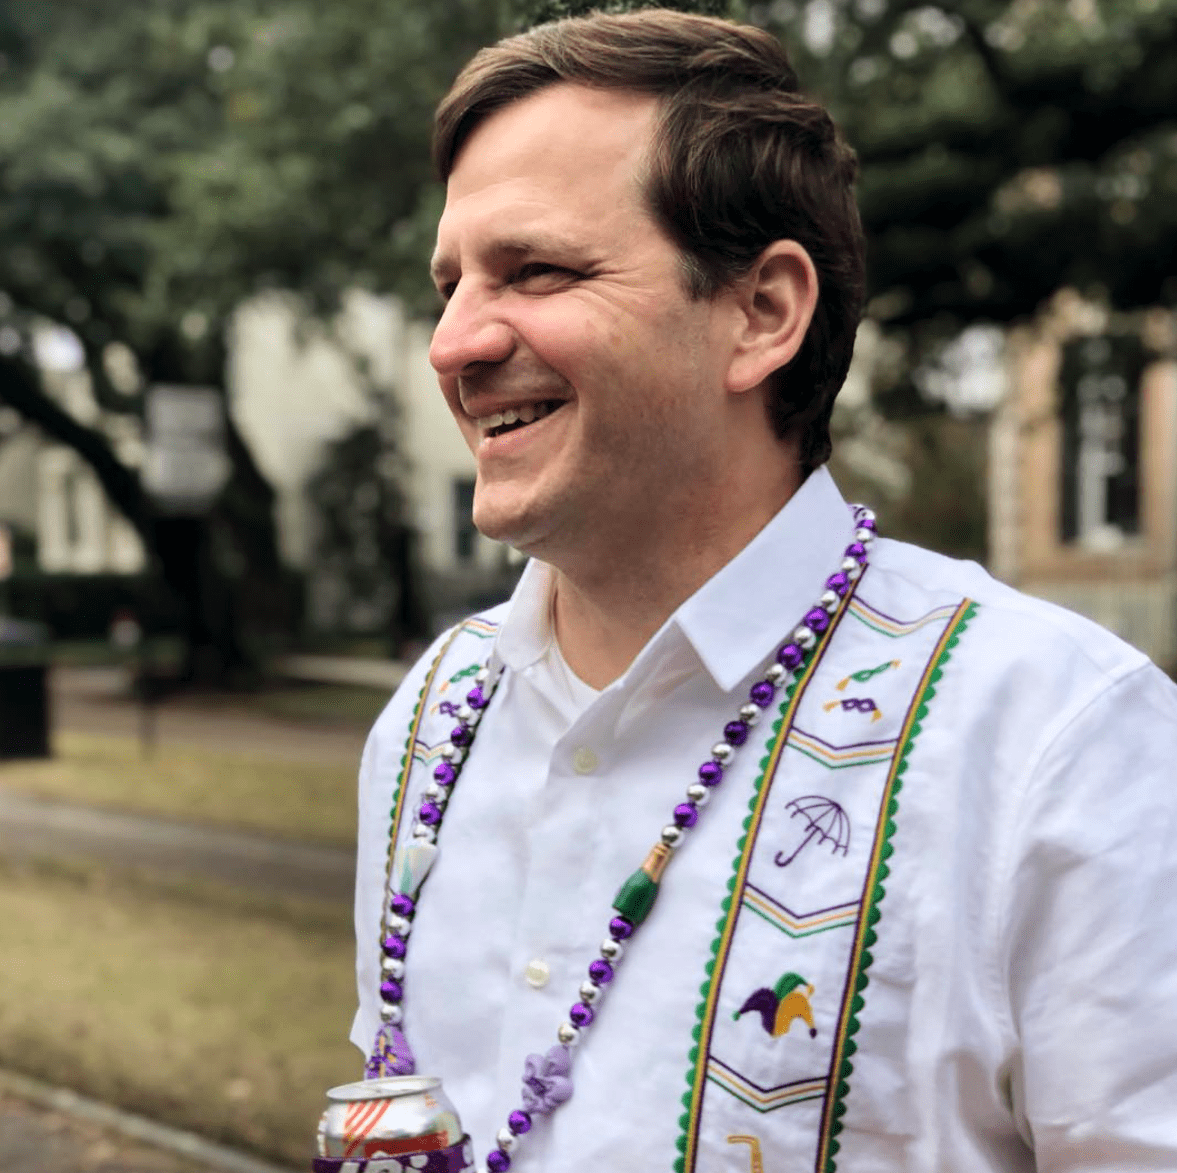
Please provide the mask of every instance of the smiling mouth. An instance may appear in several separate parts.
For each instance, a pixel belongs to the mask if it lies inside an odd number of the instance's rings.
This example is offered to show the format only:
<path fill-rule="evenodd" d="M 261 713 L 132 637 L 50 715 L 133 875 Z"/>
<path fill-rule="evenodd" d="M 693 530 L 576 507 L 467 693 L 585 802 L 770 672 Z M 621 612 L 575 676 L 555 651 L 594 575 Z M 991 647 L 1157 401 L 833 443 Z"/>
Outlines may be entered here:
<path fill-rule="evenodd" d="M 522 405 L 476 419 L 477 426 L 487 437 L 493 437 L 524 428 L 551 414 L 565 404 L 566 400 L 547 400 Z"/>

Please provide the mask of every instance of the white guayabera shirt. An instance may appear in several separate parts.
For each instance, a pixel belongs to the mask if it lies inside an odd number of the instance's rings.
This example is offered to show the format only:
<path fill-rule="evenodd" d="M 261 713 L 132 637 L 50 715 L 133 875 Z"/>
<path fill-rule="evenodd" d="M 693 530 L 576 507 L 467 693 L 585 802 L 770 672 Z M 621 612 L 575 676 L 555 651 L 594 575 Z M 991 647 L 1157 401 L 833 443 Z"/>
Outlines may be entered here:
<path fill-rule="evenodd" d="M 518 1172 L 791 1170 L 855 1173 L 1138 1171 L 1177 1168 L 1177 806 L 1177 689 L 1140 654 L 1083 619 L 1005 588 L 976 567 L 881 538 L 858 585 L 791 694 L 778 693 L 670 863 L 654 909 L 629 946 L 574 1058 L 575 1096 L 525 1135 L 511 1163 Z M 407 952 L 405 1027 L 421 1072 L 440 1076 L 482 1158 L 519 1097 L 524 1057 L 551 1047 L 606 932 L 617 888 L 638 866 L 770 657 L 815 600 L 853 535 L 850 514 L 827 473 L 819 470 L 744 551 L 677 610 L 620 679 L 597 695 L 569 675 L 551 644 L 549 570 L 532 562 L 510 603 L 465 625 L 443 657 L 424 702 L 407 776 L 403 838 L 452 721 L 442 706 L 467 690 L 472 667 L 494 652 L 506 669 L 445 814 L 438 861 L 422 892 Z M 379 1025 L 379 939 L 391 811 L 414 712 L 435 648 L 414 670 L 374 727 L 361 766 L 357 908 L 359 1007 L 351 1039 L 366 1052 Z"/>

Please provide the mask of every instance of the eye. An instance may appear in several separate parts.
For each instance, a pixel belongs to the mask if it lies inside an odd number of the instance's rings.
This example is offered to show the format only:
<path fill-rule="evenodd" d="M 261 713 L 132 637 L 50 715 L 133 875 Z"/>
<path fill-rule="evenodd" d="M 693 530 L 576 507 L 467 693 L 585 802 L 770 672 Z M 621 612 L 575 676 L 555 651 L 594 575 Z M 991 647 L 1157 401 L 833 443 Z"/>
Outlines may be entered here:
<path fill-rule="evenodd" d="M 507 283 L 514 285 L 524 285 L 529 292 L 540 292 L 559 287 L 580 278 L 581 274 L 567 268 L 545 262 L 529 262 L 510 274 Z"/>

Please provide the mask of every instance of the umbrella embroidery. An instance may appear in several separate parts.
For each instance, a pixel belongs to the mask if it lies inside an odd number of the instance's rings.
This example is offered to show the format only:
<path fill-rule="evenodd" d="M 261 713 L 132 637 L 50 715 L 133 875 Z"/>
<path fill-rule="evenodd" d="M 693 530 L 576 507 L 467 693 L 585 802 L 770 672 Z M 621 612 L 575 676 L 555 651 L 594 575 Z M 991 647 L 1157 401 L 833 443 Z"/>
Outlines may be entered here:
<path fill-rule="evenodd" d="M 751 993 L 738 1011 L 733 1014 L 733 1020 L 737 1020 L 747 1011 L 756 1011 L 760 1016 L 762 1025 L 766 1033 L 775 1038 L 787 1033 L 793 1021 L 800 1018 L 807 1024 L 811 1039 L 817 1036 L 810 999 L 815 987 L 799 974 L 790 972 L 781 976 L 772 988 L 763 987 Z"/>
<path fill-rule="evenodd" d="M 807 823 L 801 841 L 788 858 L 782 858 L 784 852 L 778 852 L 773 859 L 778 867 L 787 867 L 815 838 L 819 844 L 831 843 L 832 854 L 847 854 L 851 836 L 850 820 L 843 808 L 835 801 L 820 795 L 807 795 L 791 800 L 785 807 L 791 811 L 790 819 L 800 816 Z"/>

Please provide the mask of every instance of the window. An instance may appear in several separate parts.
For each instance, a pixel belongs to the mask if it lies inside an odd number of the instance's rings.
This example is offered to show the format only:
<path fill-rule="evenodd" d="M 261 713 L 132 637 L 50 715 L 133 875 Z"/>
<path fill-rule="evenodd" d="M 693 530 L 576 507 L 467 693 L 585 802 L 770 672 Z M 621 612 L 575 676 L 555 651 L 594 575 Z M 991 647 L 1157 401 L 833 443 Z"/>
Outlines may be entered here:
<path fill-rule="evenodd" d="M 1134 335 L 1078 339 L 1064 347 L 1061 376 L 1063 448 L 1062 539 L 1096 549 L 1114 549 L 1125 537 L 1139 532 L 1139 386 L 1144 364 L 1143 346 Z"/>
<path fill-rule="evenodd" d="M 475 482 L 474 478 L 456 478 L 453 482 L 455 554 L 457 561 L 467 563 L 474 559 L 477 535 L 472 519 Z"/>

